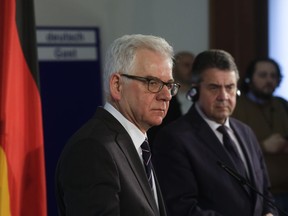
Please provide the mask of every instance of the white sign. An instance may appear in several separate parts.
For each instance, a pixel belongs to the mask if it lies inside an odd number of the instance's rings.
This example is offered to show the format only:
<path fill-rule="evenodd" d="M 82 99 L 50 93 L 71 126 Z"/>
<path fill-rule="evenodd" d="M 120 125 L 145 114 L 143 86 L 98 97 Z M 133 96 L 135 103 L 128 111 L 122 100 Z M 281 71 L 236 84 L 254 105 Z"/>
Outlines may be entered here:
<path fill-rule="evenodd" d="M 95 30 L 91 29 L 59 29 L 37 29 L 38 56 L 38 59 L 42 61 L 94 61 L 98 59 L 97 53 L 98 45 L 98 39 Z"/>
<path fill-rule="evenodd" d="M 95 33 L 95 31 L 91 30 L 52 30 L 54 29 L 49 30 L 43 29 L 39 29 L 41 30 L 37 30 L 37 42 L 39 45 L 42 44 L 96 44 L 97 40 Z"/>

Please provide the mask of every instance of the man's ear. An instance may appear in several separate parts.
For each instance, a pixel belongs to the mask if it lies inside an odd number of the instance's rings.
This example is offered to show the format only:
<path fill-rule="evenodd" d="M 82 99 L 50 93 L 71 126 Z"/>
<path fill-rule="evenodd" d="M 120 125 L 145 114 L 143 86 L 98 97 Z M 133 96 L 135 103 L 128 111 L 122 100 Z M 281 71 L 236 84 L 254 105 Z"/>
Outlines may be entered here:
<path fill-rule="evenodd" d="M 122 87 L 120 75 L 118 73 L 114 73 L 110 78 L 110 83 L 109 81 L 110 86 L 110 90 L 111 96 L 113 99 L 114 100 L 120 100 L 121 98 L 121 93 Z"/>

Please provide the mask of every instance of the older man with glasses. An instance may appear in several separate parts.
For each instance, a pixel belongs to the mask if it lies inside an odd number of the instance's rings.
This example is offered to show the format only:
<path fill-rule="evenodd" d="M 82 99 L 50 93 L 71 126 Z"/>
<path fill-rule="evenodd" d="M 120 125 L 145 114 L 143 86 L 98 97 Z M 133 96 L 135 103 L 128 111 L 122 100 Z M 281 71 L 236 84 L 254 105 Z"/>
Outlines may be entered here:
<path fill-rule="evenodd" d="M 152 126 L 160 124 L 165 116 L 171 99 L 177 92 L 180 86 L 174 82 L 172 75 L 173 53 L 172 47 L 162 38 L 149 35 L 126 35 L 114 41 L 107 54 L 104 75 L 104 88 L 106 99 L 105 106 L 97 108 L 95 116 L 88 121 L 68 142 L 59 160 L 56 173 L 56 186 L 59 215 L 90 215 L 153 216 L 166 216 L 165 209 L 160 189 L 151 161 L 151 154 L 146 134 L 147 130 Z"/>

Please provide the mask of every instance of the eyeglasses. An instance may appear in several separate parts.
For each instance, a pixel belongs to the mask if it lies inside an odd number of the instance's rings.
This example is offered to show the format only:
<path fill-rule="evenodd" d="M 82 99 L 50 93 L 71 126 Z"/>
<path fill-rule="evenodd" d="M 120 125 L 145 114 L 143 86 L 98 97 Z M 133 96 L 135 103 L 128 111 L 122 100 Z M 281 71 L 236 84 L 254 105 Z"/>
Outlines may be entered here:
<path fill-rule="evenodd" d="M 164 82 L 161 80 L 155 77 L 152 78 L 144 77 L 137 76 L 125 74 L 120 74 L 120 75 L 125 77 L 131 79 L 147 83 L 148 89 L 149 91 L 153 93 L 157 93 L 161 91 L 163 88 L 165 84 L 170 92 L 171 96 L 175 96 L 177 93 L 180 87 L 180 84 L 172 82 Z"/>

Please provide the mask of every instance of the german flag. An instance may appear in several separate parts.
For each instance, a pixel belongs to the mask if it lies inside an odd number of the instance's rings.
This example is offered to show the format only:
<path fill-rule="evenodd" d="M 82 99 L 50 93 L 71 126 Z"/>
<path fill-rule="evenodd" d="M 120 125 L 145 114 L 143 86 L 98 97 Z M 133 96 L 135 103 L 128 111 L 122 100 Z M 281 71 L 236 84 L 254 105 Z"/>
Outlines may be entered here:
<path fill-rule="evenodd" d="M 47 216 L 44 152 L 43 133 L 41 103 L 38 81 L 38 68 L 36 48 L 36 39 L 33 0 L 0 0 L 0 216 Z"/>

